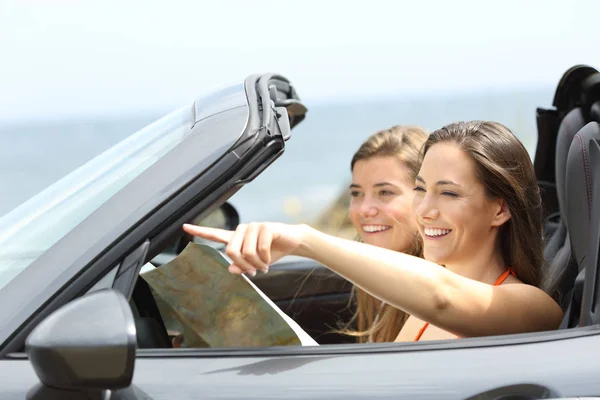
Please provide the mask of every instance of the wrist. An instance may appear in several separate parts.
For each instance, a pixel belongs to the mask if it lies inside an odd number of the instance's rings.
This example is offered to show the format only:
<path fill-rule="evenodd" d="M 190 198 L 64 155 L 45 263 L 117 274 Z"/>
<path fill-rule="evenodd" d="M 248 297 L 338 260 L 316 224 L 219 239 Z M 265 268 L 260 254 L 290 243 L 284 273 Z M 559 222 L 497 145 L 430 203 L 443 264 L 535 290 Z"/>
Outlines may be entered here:
<path fill-rule="evenodd" d="M 294 255 L 310 258 L 313 256 L 312 248 L 313 248 L 314 239 L 318 231 L 308 225 L 304 224 L 299 224 L 298 228 L 300 235 L 299 239 L 300 245 L 294 250 Z"/>

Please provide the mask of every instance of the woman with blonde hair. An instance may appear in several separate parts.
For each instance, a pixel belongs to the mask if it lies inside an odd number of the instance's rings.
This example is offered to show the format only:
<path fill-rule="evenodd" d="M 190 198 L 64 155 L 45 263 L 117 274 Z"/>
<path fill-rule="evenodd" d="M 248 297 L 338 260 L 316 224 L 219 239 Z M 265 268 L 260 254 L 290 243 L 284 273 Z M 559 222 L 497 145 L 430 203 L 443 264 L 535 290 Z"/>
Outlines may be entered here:
<path fill-rule="evenodd" d="M 371 135 L 357 150 L 350 163 L 352 179 L 349 189 L 351 198 L 348 212 L 349 218 L 356 231 L 361 242 L 417 256 L 420 256 L 421 244 L 416 223 L 411 214 L 411 206 L 414 195 L 414 182 L 421 163 L 421 149 L 427 138 L 427 132 L 419 127 L 397 125 Z M 355 312 L 352 318 L 341 332 L 358 338 L 358 342 L 390 342 L 394 341 L 408 317 L 406 313 L 381 301 L 355 285 L 352 292 Z"/>

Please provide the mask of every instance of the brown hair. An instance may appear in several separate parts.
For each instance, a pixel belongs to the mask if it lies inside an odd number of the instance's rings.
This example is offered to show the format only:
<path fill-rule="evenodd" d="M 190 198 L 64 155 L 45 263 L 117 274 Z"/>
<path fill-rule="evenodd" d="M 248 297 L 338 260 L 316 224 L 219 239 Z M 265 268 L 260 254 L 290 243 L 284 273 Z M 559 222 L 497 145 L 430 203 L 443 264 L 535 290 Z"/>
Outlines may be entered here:
<path fill-rule="evenodd" d="M 543 249 L 543 221 L 541 199 L 532 162 L 526 148 L 507 127 L 497 122 L 485 121 L 469 121 L 449 124 L 433 132 L 426 141 L 423 151 L 423 157 L 433 145 L 443 142 L 451 142 L 455 144 L 475 161 L 477 177 L 484 185 L 489 196 L 493 198 L 501 198 L 506 202 L 512 217 L 502 225 L 499 235 L 501 252 L 505 263 L 513 268 L 522 282 L 539 287 L 541 271 L 544 262 Z"/>
<path fill-rule="evenodd" d="M 357 337 L 360 343 L 369 342 L 385 342 L 394 341 L 408 317 L 406 313 L 387 304 L 382 305 L 381 301 L 354 285 L 352 292 L 352 298 L 356 308 L 355 313 L 342 332 Z M 410 169 L 410 178 L 414 180 L 421 166 L 421 149 L 427 138 L 427 132 L 419 127 L 411 126 L 395 126 L 378 132 L 370 136 L 359 148 L 351 160 L 351 171 L 357 162 L 375 157 L 390 156 L 396 157 Z M 404 250 L 407 254 L 421 255 L 421 244 L 419 235 L 415 231 L 415 240 L 412 248 Z M 349 329 L 353 324 L 356 329 Z"/>

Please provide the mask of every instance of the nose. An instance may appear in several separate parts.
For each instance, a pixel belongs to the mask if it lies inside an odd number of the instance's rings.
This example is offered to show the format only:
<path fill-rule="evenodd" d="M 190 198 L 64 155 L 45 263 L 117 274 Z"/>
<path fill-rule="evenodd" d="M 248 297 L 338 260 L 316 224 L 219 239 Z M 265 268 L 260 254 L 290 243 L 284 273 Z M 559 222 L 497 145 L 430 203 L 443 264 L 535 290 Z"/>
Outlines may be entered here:
<path fill-rule="evenodd" d="M 365 197 L 360 205 L 359 210 L 360 215 L 365 218 L 368 217 L 372 217 L 376 216 L 378 212 L 378 208 L 375 203 L 374 201 L 366 196 Z"/>
<path fill-rule="evenodd" d="M 436 204 L 434 199 L 427 194 L 423 196 L 415 196 L 414 200 L 415 204 L 415 211 L 416 215 L 419 219 L 426 220 L 436 220 L 439 216 L 439 209 Z"/>

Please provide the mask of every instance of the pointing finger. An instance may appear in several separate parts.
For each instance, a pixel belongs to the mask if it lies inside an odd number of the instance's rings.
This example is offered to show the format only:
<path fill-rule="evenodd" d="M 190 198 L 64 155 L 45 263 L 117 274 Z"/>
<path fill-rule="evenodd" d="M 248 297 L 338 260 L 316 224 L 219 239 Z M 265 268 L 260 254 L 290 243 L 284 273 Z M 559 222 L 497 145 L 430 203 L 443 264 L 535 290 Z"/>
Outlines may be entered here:
<path fill-rule="evenodd" d="M 183 230 L 188 234 L 212 241 L 228 244 L 232 237 L 234 232 L 215 228 L 201 227 L 196 225 L 188 224 L 183 224 Z"/>

